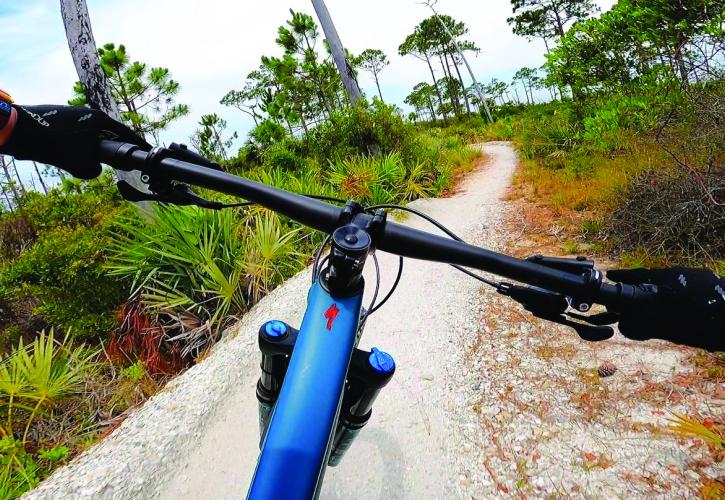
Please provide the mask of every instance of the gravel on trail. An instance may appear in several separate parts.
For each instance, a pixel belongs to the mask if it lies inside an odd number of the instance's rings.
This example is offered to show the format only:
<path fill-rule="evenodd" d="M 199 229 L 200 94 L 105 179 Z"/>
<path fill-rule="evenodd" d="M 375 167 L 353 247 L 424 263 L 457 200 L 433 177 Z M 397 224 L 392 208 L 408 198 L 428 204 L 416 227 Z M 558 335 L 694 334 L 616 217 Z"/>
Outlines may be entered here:
<path fill-rule="evenodd" d="M 722 399 L 708 397 L 716 388 L 674 383 L 692 370 L 684 361 L 693 351 L 656 342 L 635 343 L 618 336 L 605 343 L 591 344 L 579 339 L 573 331 L 530 318 L 516 305 L 448 266 L 407 259 L 397 294 L 369 320 L 359 347 L 375 346 L 394 355 L 397 367 L 395 377 L 378 398 L 371 420 L 337 468 L 327 468 L 321 499 L 378 498 L 488 498 L 497 496 L 641 498 L 695 496 L 705 479 L 724 475 L 721 467 L 710 459 L 706 447 L 662 433 L 669 411 L 699 410 L 710 415 L 723 415 Z M 92 498 L 231 499 L 244 497 L 256 463 L 259 442 L 255 386 L 258 376 L 257 329 L 267 319 L 280 319 L 297 326 L 303 314 L 310 275 L 307 269 L 268 295 L 228 331 L 211 356 L 177 378 L 130 417 L 105 440 L 51 476 L 25 498 Z M 459 191 L 451 198 L 418 200 L 411 205 L 443 223 L 470 243 L 501 250 L 511 238 L 506 221 L 512 206 L 504 199 L 518 160 L 509 143 L 491 142 L 482 146 L 487 158 L 461 182 Z M 379 251 L 383 292 L 391 285 L 397 270 L 397 258 Z M 606 362 L 617 366 L 613 376 L 599 378 L 598 367 Z M 425 222 L 411 216 L 403 223 L 432 231 Z"/>

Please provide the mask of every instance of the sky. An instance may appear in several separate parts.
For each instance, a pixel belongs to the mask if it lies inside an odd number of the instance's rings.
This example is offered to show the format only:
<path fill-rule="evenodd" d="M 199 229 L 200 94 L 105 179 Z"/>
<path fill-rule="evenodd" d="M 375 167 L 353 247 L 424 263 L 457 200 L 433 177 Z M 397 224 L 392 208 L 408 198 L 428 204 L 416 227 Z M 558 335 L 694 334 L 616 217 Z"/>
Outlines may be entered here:
<path fill-rule="evenodd" d="M 219 101 L 229 90 L 241 88 L 246 75 L 258 67 L 261 55 L 280 55 L 281 49 L 274 44 L 278 27 L 289 19 L 289 8 L 315 15 L 311 2 L 307 0 L 252 2 L 247 0 L 87 0 L 97 46 L 109 42 L 124 43 L 132 59 L 167 68 L 181 85 L 178 102 L 190 105 L 191 113 L 168 127 L 161 135 L 162 142 L 188 142 L 202 114 L 216 113 L 228 121 L 230 131 L 240 132 L 236 147 L 241 145 L 253 123 L 238 110 L 220 105 Z M 65 103 L 72 95 L 72 87 L 77 78 L 66 40 L 58 0 L 0 0 L 0 86 L 22 104 Z M 379 75 L 384 99 L 405 108 L 403 101 L 417 83 L 431 79 L 427 66 L 411 56 L 401 57 L 397 51 L 398 46 L 420 21 L 431 14 L 428 8 L 411 0 L 367 0 L 360 2 L 345 0 L 325 0 L 343 44 L 355 54 L 369 48 L 382 49 L 388 56 L 391 64 Z M 482 50 L 479 56 L 469 58 L 477 80 L 488 83 L 494 77 L 508 82 L 519 68 L 540 66 L 544 61 L 545 46 L 541 40 L 529 41 L 513 34 L 505 19 L 511 16 L 510 0 L 439 0 L 437 10 L 467 24 L 470 37 Z M 361 88 L 370 97 L 376 92 L 372 77 L 363 72 L 360 77 Z M 615 0 L 599 0 L 602 9 L 610 7 Z"/>

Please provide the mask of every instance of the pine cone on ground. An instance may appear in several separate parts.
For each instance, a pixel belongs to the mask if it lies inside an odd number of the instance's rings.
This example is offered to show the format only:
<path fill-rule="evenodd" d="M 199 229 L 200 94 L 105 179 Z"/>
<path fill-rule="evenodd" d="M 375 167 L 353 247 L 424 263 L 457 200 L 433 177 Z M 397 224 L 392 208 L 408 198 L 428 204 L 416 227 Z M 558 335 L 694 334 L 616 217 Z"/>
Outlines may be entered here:
<path fill-rule="evenodd" d="M 612 375 L 617 372 L 617 368 L 613 363 L 606 362 L 600 365 L 598 369 L 598 373 L 600 377 L 608 377 Z"/>

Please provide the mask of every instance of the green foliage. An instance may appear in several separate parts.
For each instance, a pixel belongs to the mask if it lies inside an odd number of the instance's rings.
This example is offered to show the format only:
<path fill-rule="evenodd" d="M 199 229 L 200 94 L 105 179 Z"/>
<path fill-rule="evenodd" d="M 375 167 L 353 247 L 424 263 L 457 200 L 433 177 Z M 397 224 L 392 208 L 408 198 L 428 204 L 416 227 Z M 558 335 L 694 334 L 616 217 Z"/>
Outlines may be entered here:
<path fill-rule="evenodd" d="M 39 465 L 18 441 L 11 436 L 0 437 L 0 498 L 16 498 L 36 486 L 39 482 Z"/>
<path fill-rule="evenodd" d="M 46 460 L 50 462 L 58 462 L 62 461 L 69 456 L 70 450 L 67 446 L 58 445 L 46 450 L 39 450 L 38 455 L 40 459 Z"/>
<path fill-rule="evenodd" d="M 3 437 L 0 441 L 0 495 L 4 498 L 13 498 L 34 487 L 47 472 L 39 466 L 37 459 L 52 463 L 63 460 L 69 453 L 69 448 L 59 444 L 48 450 L 40 450 L 36 458 L 27 452 L 30 427 L 42 413 L 57 403 L 79 391 L 86 376 L 93 370 L 95 354 L 82 347 L 71 348 L 66 340 L 56 343 L 52 329 L 47 335 L 43 333 L 28 346 L 22 344 L 0 360 L 0 399 L 4 413 L 0 419 Z M 21 432 L 22 439 L 16 439 L 15 431 Z"/>
<path fill-rule="evenodd" d="M 281 231 L 280 221 L 260 214 L 251 218 L 237 217 L 233 211 L 211 211 L 190 207 L 156 207 L 150 222 L 128 217 L 120 226 L 124 231 L 116 234 L 109 268 L 110 274 L 133 280 L 132 296 L 139 296 L 148 308 L 155 311 L 185 310 L 195 315 L 214 333 L 224 325 L 229 315 L 241 313 L 281 276 L 288 276 L 298 265 L 291 242 L 294 232 Z M 269 283 L 260 282 L 260 277 L 270 279 Z"/>
<path fill-rule="evenodd" d="M 271 120 L 266 120 L 262 122 L 251 131 L 249 135 L 251 141 L 255 144 L 261 147 L 267 147 L 274 143 L 283 140 L 287 134 L 283 126 L 276 122 Z"/>
<path fill-rule="evenodd" d="M 204 157 L 218 163 L 225 162 L 228 158 L 228 150 L 237 136 L 236 132 L 227 137 L 226 132 L 227 122 L 215 114 L 202 115 L 199 125 L 202 129 L 197 129 L 191 138 L 191 142 L 195 149 Z"/>
<path fill-rule="evenodd" d="M 157 135 L 158 131 L 163 129 L 172 121 L 189 113 L 188 105 L 175 103 L 175 99 L 180 89 L 179 83 L 172 79 L 168 69 L 159 67 L 149 69 L 146 64 L 136 61 L 132 62 L 123 43 L 117 47 L 111 42 L 98 49 L 101 66 L 111 87 L 112 94 L 119 106 L 123 121 L 127 123 L 140 135 L 151 134 L 158 140 Z M 73 105 L 87 105 L 84 87 L 81 82 L 76 82 L 73 90 L 75 95 L 69 102 Z"/>
<path fill-rule="evenodd" d="M 135 363 L 121 370 L 122 375 L 126 376 L 133 380 L 138 381 L 142 380 L 146 375 L 146 371 L 142 360 L 137 360 Z"/>
<path fill-rule="evenodd" d="M 604 90 L 608 92 L 627 90 L 622 87 L 643 78 L 678 78 L 686 87 L 697 68 L 709 74 L 711 64 L 717 65 L 716 53 L 723 39 L 722 21 L 725 17 L 725 6 L 718 0 L 691 0 L 680 2 L 672 2 L 665 0 L 620 0 L 613 8 L 599 17 L 575 24 L 566 34 L 562 33 L 558 44 L 547 56 L 548 81 L 553 84 L 569 86 L 579 100 L 585 95 Z"/>
<path fill-rule="evenodd" d="M 506 20 L 513 26 L 513 33 L 530 38 L 539 37 L 546 39 L 560 37 L 564 35 L 568 24 L 585 18 L 597 8 L 591 0 L 511 0 L 514 16 Z"/>
<path fill-rule="evenodd" d="M 261 152 L 261 161 L 264 166 L 274 169 L 280 169 L 284 171 L 299 173 L 309 170 L 311 167 L 309 159 L 305 158 L 306 150 L 306 145 L 295 139 L 288 137 L 271 144 Z"/>
<path fill-rule="evenodd" d="M 316 23 L 310 15 L 290 10 L 290 19 L 278 29 L 276 43 L 283 52 L 278 56 L 262 56 L 260 68 L 248 74 L 242 90 L 231 90 L 222 99 L 221 103 L 236 108 L 253 118 L 256 128 L 250 138 L 254 143 L 264 146 L 282 138 L 285 130 L 291 135 L 297 131 L 308 132 L 314 124 L 324 120 L 329 114 L 346 106 L 347 98 L 339 75 L 330 58 L 318 54 L 322 44 Z"/>
<path fill-rule="evenodd" d="M 112 311 L 124 300 L 127 284 L 107 276 L 103 269 L 110 234 L 114 229 L 116 215 L 129 210 L 106 185 L 105 190 L 97 193 L 90 189 L 81 193 L 64 193 L 56 189 L 45 195 L 30 192 L 23 207 L 14 214 L 0 217 L 0 234 L 8 234 L 8 227 L 15 227 L 15 249 L 0 260 L 0 296 L 4 297 L 11 311 L 16 307 L 21 308 L 28 303 L 33 304 L 34 313 L 48 324 L 71 330 L 87 338 L 105 334 L 113 325 Z M 26 333 L 33 326 L 29 325 L 20 325 Z M 18 230 L 19 221 L 22 221 L 22 238 Z"/>
<path fill-rule="evenodd" d="M 417 134 L 414 127 L 405 121 L 395 108 L 377 101 L 368 106 L 362 102 L 356 106 L 332 114 L 328 120 L 317 127 L 311 132 L 309 140 L 309 154 L 321 164 L 355 155 L 366 155 L 372 153 L 389 154 L 397 151 L 405 162 L 413 162 L 417 160 Z"/>

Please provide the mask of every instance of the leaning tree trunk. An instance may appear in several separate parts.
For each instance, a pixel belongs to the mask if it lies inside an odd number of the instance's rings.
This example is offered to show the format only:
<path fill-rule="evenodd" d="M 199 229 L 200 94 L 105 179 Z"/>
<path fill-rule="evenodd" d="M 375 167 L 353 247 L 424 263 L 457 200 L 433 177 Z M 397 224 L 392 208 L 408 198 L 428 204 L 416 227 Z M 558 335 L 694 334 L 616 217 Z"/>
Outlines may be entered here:
<path fill-rule="evenodd" d="M 352 107 L 362 96 L 362 95 L 354 75 L 353 69 L 346 57 L 343 46 L 328 10 L 323 0 L 311 0 L 331 51 L 334 61 L 348 94 Z"/>
<path fill-rule="evenodd" d="M 7 184 L 10 188 L 13 193 L 13 198 L 14 196 L 16 206 L 19 206 L 20 200 L 21 198 L 13 179 L 11 175 L 6 162 L 4 156 L 0 155 L 0 167 L 3 171 L 6 179 Z"/>
<path fill-rule="evenodd" d="M 15 176 L 21 189 L 21 192 L 24 196 L 27 192 L 27 189 L 20 176 L 17 167 L 17 165 L 14 158 L 11 158 L 11 164 L 15 173 Z"/>
<path fill-rule="evenodd" d="M 34 168 L 40 182 L 42 188 L 45 194 L 47 194 L 48 190 L 37 164 L 34 160 L 33 162 Z"/>
<path fill-rule="evenodd" d="M 467 112 L 467 114 L 471 115 L 471 108 L 470 103 L 462 77 L 459 69 L 458 64 L 453 55 L 451 55 L 456 72 L 461 85 L 462 92 Z"/>
<path fill-rule="evenodd" d="M 101 67 L 93 34 L 89 14 L 85 0 L 60 0 L 60 7 L 70 51 L 80 80 L 84 88 L 87 101 L 92 108 L 100 109 L 119 122 L 121 118 L 118 106 L 112 95 L 104 73 Z M 125 181 L 137 189 L 145 191 L 145 187 L 138 174 L 116 170 L 117 179 Z M 145 203 L 138 204 L 147 207 Z"/>

